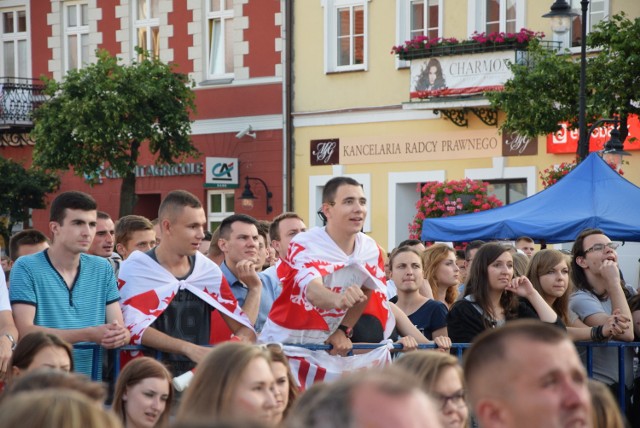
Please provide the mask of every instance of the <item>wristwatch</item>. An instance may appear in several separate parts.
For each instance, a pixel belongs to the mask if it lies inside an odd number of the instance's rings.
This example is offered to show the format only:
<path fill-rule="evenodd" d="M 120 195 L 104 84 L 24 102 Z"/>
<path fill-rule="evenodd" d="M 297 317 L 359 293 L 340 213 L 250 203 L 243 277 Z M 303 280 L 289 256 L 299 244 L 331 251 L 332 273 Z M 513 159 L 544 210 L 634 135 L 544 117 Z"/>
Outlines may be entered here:
<path fill-rule="evenodd" d="M 9 340 L 11 343 L 11 351 L 14 351 L 17 345 L 12 335 L 8 333 L 5 333 L 4 336 L 6 336 Z"/>
<path fill-rule="evenodd" d="M 339 325 L 338 328 L 339 330 L 343 331 L 346 337 L 350 339 L 353 335 L 353 328 L 345 326 L 346 325 Z"/>

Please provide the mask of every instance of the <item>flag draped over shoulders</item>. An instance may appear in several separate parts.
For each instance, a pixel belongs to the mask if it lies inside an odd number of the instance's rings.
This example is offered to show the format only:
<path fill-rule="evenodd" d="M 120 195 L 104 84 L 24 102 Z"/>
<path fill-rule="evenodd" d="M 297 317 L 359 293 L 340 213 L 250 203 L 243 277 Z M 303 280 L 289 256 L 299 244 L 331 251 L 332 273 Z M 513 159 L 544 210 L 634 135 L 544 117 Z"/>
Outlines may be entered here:
<path fill-rule="evenodd" d="M 135 251 L 121 265 L 119 273 L 118 285 L 120 289 L 122 311 L 125 325 L 131 332 L 131 344 L 140 344 L 144 332 L 166 309 L 179 290 L 186 289 L 217 310 L 253 330 L 251 322 L 239 307 L 219 267 L 205 256 L 196 251 L 195 261 L 192 273 L 186 279 L 178 280 L 167 270 L 145 253 Z"/>
<path fill-rule="evenodd" d="M 314 228 L 307 232 L 296 235 L 291 242 L 287 255 L 277 267 L 278 278 L 283 282 L 283 291 L 275 302 L 269 315 L 269 321 L 287 329 L 298 330 L 328 330 L 328 325 L 321 312 L 307 300 L 306 289 L 309 283 L 316 278 L 324 278 L 347 267 L 358 270 L 366 280 L 363 285 L 377 293 L 386 293 L 386 282 L 384 270 L 384 260 L 382 251 L 373 239 L 362 233 L 357 233 L 354 251 L 351 255 L 345 254 L 329 236 L 324 228 Z M 381 320 L 383 326 L 387 324 L 387 318 Z M 352 284 L 340 284 L 345 288 Z"/>

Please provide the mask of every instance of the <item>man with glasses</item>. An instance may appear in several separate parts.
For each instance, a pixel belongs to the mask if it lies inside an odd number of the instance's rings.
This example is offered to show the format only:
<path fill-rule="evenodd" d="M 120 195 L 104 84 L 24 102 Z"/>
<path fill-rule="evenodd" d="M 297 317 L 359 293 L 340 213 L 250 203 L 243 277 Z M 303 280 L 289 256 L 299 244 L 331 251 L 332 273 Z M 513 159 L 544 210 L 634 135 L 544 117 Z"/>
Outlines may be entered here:
<path fill-rule="evenodd" d="M 586 229 L 579 234 L 572 248 L 572 265 L 571 270 L 572 280 L 576 290 L 570 297 L 570 308 L 584 324 L 592 327 L 592 338 L 596 341 L 604 341 L 609 339 L 603 335 L 602 327 L 611 315 L 615 315 L 614 334 L 610 339 L 629 342 L 635 338 L 630 324 L 631 313 L 627 300 L 631 292 L 625 288 L 621 281 L 616 251 L 618 244 L 614 243 L 600 229 Z M 619 381 L 618 376 L 618 352 L 617 348 L 597 347 L 593 349 L 593 374 L 595 379 L 609 385 L 614 395 L 618 396 Z M 633 349 L 625 348 L 624 353 L 627 409 L 631 408 L 629 400 L 633 381 Z"/>

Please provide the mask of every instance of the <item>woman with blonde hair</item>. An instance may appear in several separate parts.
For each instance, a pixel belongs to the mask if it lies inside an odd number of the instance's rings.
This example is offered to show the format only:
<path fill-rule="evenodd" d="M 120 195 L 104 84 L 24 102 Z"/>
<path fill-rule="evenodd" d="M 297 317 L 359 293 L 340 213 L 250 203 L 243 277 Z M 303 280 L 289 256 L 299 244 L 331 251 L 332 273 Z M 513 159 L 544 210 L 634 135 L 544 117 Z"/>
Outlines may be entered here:
<path fill-rule="evenodd" d="M 456 300 L 458 295 L 458 286 L 460 282 L 460 270 L 456 263 L 456 254 L 454 249 L 445 244 L 434 244 L 426 249 L 422 255 L 422 260 L 424 268 L 424 278 L 429 282 L 435 299 L 442 302 L 449 308 Z"/>
<path fill-rule="evenodd" d="M 146 357 L 141 357 L 132 360 L 125 366 L 118 377 L 115 389 L 113 403 L 113 410 L 123 423 L 125 428 L 149 428 L 164 427 L 168 425 L 173 395 L 173 388 L 171 384 L 172 377 L 166 366 L 152 358 Z"/>
<path fill-rule="evenodd" d="M 588 379 L 588 388 L 591 395 L 592 409 L 592 416 L 593 428 L 625 428 L 626 426 L 618 404 L 608 386 L 596 380 Z"/>
<path fill-rule="evenodd" d="M 414 352 L 403 356 L 395 361 L 394 365 L 409 373 L 413 378 L 417 379 L 426 393 L 433 397 L 439 411 L 438 416 L 444 428 L 462 428 L 468 426 L 469 412 L 465 398 L 463 371 L 456 358 L 449 354 L 428 352 Z"/>
<path fill-rule="evenodd" d="M 99 405 L 80 393 L 69 389 L 57 389 L 53 388 L 44 390 L 16 394 L 6 398 L 0 406 L 0 420 L 3 427 L 74 428 L 121 428 L 122 426 L 115 415 L 106 411 Z"/>
<path fill-rule="evenodd" d="M 236 342 L 229 342 L 217 346 L 198 364 L 195 374 L 181 402 L 177 415 L 177 421 L 187 421 L 191 419 L 232 420 L 239 421 L 250 419 L 271 426 L 277 425 L 277 401 L 274 376 L 271 369 L 271 359 L 265 350 L 248 344 Z"/>

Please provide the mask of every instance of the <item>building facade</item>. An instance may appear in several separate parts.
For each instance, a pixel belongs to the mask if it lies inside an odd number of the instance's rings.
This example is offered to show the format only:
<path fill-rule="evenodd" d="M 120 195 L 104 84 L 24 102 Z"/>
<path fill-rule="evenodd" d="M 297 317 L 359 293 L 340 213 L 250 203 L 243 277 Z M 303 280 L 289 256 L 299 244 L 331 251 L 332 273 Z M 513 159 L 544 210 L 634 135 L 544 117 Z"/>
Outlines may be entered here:
<path fill-rule="evenodd" d="M 96 60 L 96 49 L 104 49 L 128 63 L 136 58 L 136 46 L 147 50 L 165 62 L 177 64 L 177 71 L 188 74 L 195 84 L 197 114 L 192 118 L 192 141 L 202 155 L 175 166 L 157 165 L 149 152 L 142 152 L 137 170 L 136 194 L 139 198 L 134 212 L 155 219 L 160 201 L 170 190 L 187 189 L 203 200 L 212 230 L 228 214 L 241 210 L 239 199 L 248 177 L 261 179 L 248 181 L 255 198 L 253 208 L 242 211 L 259 218 L 270 218 L 281 211 L 285 203 L 286 178 L 283 127 L 283 38 L 284 0 L 2 0 L 0 4 L 1 27 L 0 62 L 5 100 L 19 92 L 32 91 L 28 101 L 37 99 L 38 78 L 43 75 L 61 80 L 69 69 L 82 67 Z M 103 173 L 99 184 L 89 187 L 82 178 L 69 173 L 63 174 L 61 191 L 82 189 L 96 198 L 100 209 L 117 219 L 121 179 L 107 169 Z M 34 143 L 27 134 L 32 124 L 27 120 L 10 117 L 6 103 L 2 116 L 2 136 L 0 155 L 29 165 Z M 34 210 L 33 225 L 45 232 L 48 228 L 48 210 Z M 267 206 L 267 191 L 273 196 Z"/>
<path fill-rule="evenodd" d="M 552 35 L 549 21 L 541 16 L 548 12 L 553 1 L 497 0 L 317 0 L 309 2 L 294 2 L 293 65 L 294 94 L 292 107 L 295 147 L 294 192 L 295 208 L 313 225 L 321 224 L 315 213 L 321 205 L 321 193 L 324 183 L 334 175 L 349 175 L 362 183 L 370 205 L 365 231 L 389 251 L 410 235 L 408 227 L 416 213 L 417 186 L 428 181 L 458 180 L 466 177 L 490 182 L 491 192 L 508 204 L 542 191 L 539 171 L 575 158 L 576 132 L 527 140 L 501 133 L 498 127 L 505 117 L 503 112 L 491 111 L 489 102 L 481 93 L 475 96 L 413 100 L 410 95 L 417 90 L 414 67 L 431 68 L 425 59 L 404 61 L 389 51 L 418 35 L 464 40 L 476 33 L 517 32 L 522 28 L 547 33 L 547 40 L 560 42 L 575 52 L 579 52 L 579 21 L 562 37 Z M 476 68 L 471 62 L 478 57 L 470 51 L 468 55 L 443 56 L 442 61 L 447 61 L 447 78 L 452 82 L 463 69 L 489 85 L 499 70 Z M 588 28 L 600 20 L 623 9 L 631 17 L 640 16 L 640 6 L 621 0 L 591 0 Z M 636 184 L 640 184 L 640 174 L 634 166 L 640 161 L 634 153 L 625 167 L 625 177 Z M 574 8 L 580 10 L 580 1 L 572 0 Z M 570 149 L 557 149 L 562 145 L 572 144 Z M 517 59 L 517 52 L 511 51 L 511 60 Z"/>

